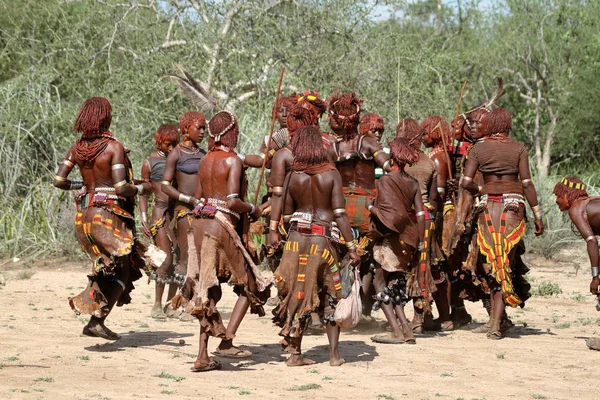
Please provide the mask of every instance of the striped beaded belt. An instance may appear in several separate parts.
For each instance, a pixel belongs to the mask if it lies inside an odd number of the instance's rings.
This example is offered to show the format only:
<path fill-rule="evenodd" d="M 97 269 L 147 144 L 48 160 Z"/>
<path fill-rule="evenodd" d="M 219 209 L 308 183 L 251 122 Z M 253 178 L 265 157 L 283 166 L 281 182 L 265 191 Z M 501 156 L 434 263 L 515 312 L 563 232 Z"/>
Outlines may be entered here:
<path fill-rule="evenodd" d="M 109 194 L 102 192 L 97 192 L 93 193 L 85 193 L 76 197 L 76 204 L 78 209 L 87 208 L 91 206 L 98 205 L 118 205 L 126 200 L 124 197 L 119 196 L 115 194 Z"/>

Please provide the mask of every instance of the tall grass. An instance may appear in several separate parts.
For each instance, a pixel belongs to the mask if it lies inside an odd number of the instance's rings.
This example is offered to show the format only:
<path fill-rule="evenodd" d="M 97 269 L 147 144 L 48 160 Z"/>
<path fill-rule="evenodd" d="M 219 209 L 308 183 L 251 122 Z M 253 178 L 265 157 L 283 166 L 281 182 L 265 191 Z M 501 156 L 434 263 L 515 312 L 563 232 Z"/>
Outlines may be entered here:
<path fill-rule="evenodd" d="M 75 209 L 72 193 L 55 189 L 51 183 L 58 166 L 71 144 L 79 136 L 71 131 L 71 124 L 79 105 L 64 101 L 50 83 L 42 79 L 36 83 L 28 86 L 17 82 L 0 86 L 0 114 L 5 117 L 3 124 L 5 128 L 4 136 L 0 140 L 0 260 L 14 257 L 25 258 L 49 257 L 57 255 L 80 258 L 82 254 L 77 243 L 73 225 Z M 139 174 L 142 161 L 153 151 L 153 133 L 162 122 L 177 122 L 179 115 L 163 111 L 151 119 L 144 110 L 133 110 L 133 106 L 125 112 L 125 118 L 115 118 L 112 123 L 116 135 L 131 151 L 135 174 Z M 258 150 L 263 137 L 268 134 L 269 120 L 264 116 L 256 118 L 246 114 L 239 117 L 241 135 L 237 150 L 248 155 Z M 250 170 L 248 175 L 249 181 L 248 198 L 252 200 L 258 177 L 258 170 Z M 79 179 L 76 167 L 68 178 Z M 206 140 L 200 146 L 206 148 Z"/>

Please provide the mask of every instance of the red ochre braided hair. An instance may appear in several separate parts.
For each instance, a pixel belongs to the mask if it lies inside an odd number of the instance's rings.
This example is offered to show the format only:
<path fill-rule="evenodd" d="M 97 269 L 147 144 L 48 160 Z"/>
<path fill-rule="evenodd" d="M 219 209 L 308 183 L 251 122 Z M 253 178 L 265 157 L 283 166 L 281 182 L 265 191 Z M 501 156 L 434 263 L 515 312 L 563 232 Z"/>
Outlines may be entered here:
<path fill-rule="evenodd" d="M 109 101 L 103 97 L 94 97 L 85 101 L 78 114 L 75 123 L 73 127 L 73 131 L 82 133 L 81 137 L 75 142 L 74 151 L 77 159 L 85 163 L 92 163 L 106 148 L 111 141 L 116 140 L 112 133 L 108 131 L 110 127 L 112 119 L 112 107 Z"/>
<path fill-rule="evenodd" d="M 206 124 L 206 120 L 203 114 L 199 112 L 191 111 L 183 114 L 179 121 L 179 126 L 180 132 L 182 136 L 186 135 L 188 130 L 195 121 L 199 121 L 201 125 L 202 124 Z"/>
<path fill-rule="evenodd" d="M 383 134 L 384 130 L 384 122 L 383 118 L 379 115 L 374 113 L 369 113 L 364 115 L 359 125 L 359 133 L 362 135 L 366 135 L 369 130 L 373 130 L 377 129 L 382 131 Z"/>
<path fill-rule="evenodd" d="M 336 91 L 328 100 L 329 110 L 329 116 L 342 128 L 346 130 L 346 136 L 351 138 L 357 134 L 356 129 L 360 119 L 360 113 L 362 104 L 362 100 L 354 92 L 348 93 L 340 93 Z"/>
<path fill-rule="evenodd" d="M 419 153 L 417 149 L 412 145 L 410 139 L 396 136 L 396 138 L 389 143 L 390 151 L 390 155 L 395 164 L 402 170 L 403 170 L 406 165 L 412 165 L 419 161 Z"/>
<path fill-rule="evenodd" d="M 421 144 L 421 140 L 419 123 L 415 120 L 411 118 L 405 118 L 397 125 L 396 130 L 396 138 L 402 138 L 409 139 L 411 145 L 417 149 L 420 149 Z"/>
<path fill-rule="evenodd" d="M 209 151 L 213 151 L 216 145 L 222 145 L 231 149 L 235 148 L 238 142 L 239 134 L 239 127 L 236 119 L 233 114 L 227 111 L 221 111 L 214 116 L 209 122 L 208 127 L 209 138 L 208 147 Z"/>
<path fill-rule="evenodd" d="M 103 97 L 92 97 L 85 101 L 78 113 L 76 120 L 73 127 L 73 131 L 82 133 L 82 138 L 91 138 L 99 136 L 108 131 L 112 121 L 112 107 L 109 101 Z"/>
<path fill-rule="evenodd" d="M 176 144 L 179 140 L 179 133 L 178 129 L 175 125 L 171 124 L 162 124 L 158 129 L 154 136 L 156 148 L 165 143 L 172 143 Z"/>
<path fill-rule="evenodd" d="M 318 126 L 318 120 L 310 110 L 296 103 L 291 109 L 287 117 L 286 122 L 288 130 L 289 135 L 293 135 L 295 131 L 304 126 Z"/>
<path fill-rule="evenodd" d="M 327 107 L 325 102 L 317 91 L 305 91 L 301 94 L 297 95 L 296 102 L 300 106 L 310 110 L 317 121 L 325 112 Z"/>
<path fill-rule="evenodd" d="M 299 128 L 292 138 L 292 142 L 291 144 L 295 162 L 302 163 L 309 165 L 315 165 L 324 163 L 328 161 L 327 152 L 323 145 L 321 135 L 319 128 L 311 125 L 307 125 Z"/>
<path fill-rule="evenodd" d="M 425 132 L 429 133 L 432 139 L 434 147 L 438 145 L 442 144 L 442 136 L 443 134 L 446 145 L 449 146 L 453 143 L 453 140 L 448 123 L 440 116 L 430 116 L 421 123 L 420 129 L 424 134 Z"/>
<path fill-rule="evenodd" d="M 482 117 L 487 125 L 487 129 L 486 136 L 504 133 L 508 136 L 512 128 L 512 121 L 511 116 L 509 111 L 503 108 L 499 108 L 493 110 L 486 114 Z"/>
<path fill-rule="evenodd" d="M 575 201 L 582 198 L 589 197 L 585 184 L 579 179 L 573 176 L 564 178 L 555 185 L 553 192 L 557 197 L 564 197 L 570 205 Z"/>

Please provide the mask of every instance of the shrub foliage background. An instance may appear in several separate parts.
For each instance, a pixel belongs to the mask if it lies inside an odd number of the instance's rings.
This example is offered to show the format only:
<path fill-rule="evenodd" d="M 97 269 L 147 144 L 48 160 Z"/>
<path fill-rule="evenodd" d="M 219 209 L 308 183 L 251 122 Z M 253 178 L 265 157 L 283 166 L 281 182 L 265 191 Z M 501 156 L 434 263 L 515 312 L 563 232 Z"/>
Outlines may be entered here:
<path fill-rule="evenodd" d="M 501 104 L 514 114 L 513 134 L 528 145 L 547 209 L 552 209 L 551 236 L 543 251 L 573 238 L 564 219 L 554 210 L 551 188 L 558 175 L 575 172 L 597 187 L 600 118 L 597 92 L 600 70 L 600 3 L 583 0 L 489 1 L 463 0 L 389 1 L 311 0 L 46 0 L 0 0 L 0 122 L 3 132 L 0 149 L 0 258 L 71 253 L 74 242 L 71 226 L 73 210 L 71 195 L 52 189 L 50 178 L 76 135 L 70 130 L 80 104 L 90 96 L 106 96 L 114 107 L 113 131 L 130 150 L 137 169 L 153 148 L 152 135 L 162 122 L 176 122 L 183 112 L 194 107 L 163 75 L 175 71 L 174 62 L 180 63 L 224 105 L 234 108 L 243 128 L 241 151 L 250 152 L 267 132 L 278 74 L 285 67 L 284 92 L 314 89 L 327 96 L 335 89 L 357 91 L 365 100 L 365 110 L 382 114 L 387 124 L 385 140 L 391 138 L 398 118 L 440 115 L 452 120 L 462 81 L 469 81 L 463 104 L 468 107 L 492 95 L 495 77 L 502 76 L 509 91 Z"/>

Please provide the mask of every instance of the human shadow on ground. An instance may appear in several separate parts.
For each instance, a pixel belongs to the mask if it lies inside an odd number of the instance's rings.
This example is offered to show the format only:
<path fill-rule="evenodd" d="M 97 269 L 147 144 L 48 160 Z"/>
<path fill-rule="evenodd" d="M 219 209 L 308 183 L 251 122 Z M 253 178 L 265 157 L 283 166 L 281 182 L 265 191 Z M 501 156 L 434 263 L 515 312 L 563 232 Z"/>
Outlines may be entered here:
<path fill-rule="evenodd" d="M 251 358 L 243 359 L 234 359 L 215 356 L 211 355 L 220 362 L 224 371 L 238 371 L 262 369 L 261 364 L 282 365 L 287 361 L 289 354 L 283 350 L 281 345 L 277 343 L 269 343 L 271 344 L 253 345 L 238 345 L 240 349 L 251 351 L 253 354 Z M 347 363 L 373 361 L 378 354 L 375 347 L 362 341 L 346 341 L 341 338 L 339 345 L 341 357 L 345 359 Z M 306 367 L 315 367 L 324 365 L 329 365 L 329 344 L 324 344 L 310 348 L 305 348 L 303 355 L 317 362 L 311 366 L 303 366 Z M 192 366 L 193 360 L 186 363 Z"/>
<path fill-rule="evenodd" d="M 137 332 L 131 331 L 128 333 L 121 335 L 121 339 L 116 341 L 106 341 L 101 344 L 97 343 L 93 345 L 85 347 L 86 350 L 96 352 L 106 352 L 121 351 L 126 348 L 149 347 L 160 345 L 164 345 L 180 349 L 186 345 L 185 343 L 181 344 L 180 345 L 179 340 L 186 337 L 191 337 L 195 335 L 192 333 L 184 333 L 169 331 L 155 331 Z M 97 337 L 97 340 L 102 341 L 103 339 Z M 175 341 L 166 341 L 169 339 L 173 339 Z"/>
<path fill-rule="evenodd" d="M 544 329 L 535 328 L 528 326 L 527 327 L 523 326 L 518 326 L 516 325 L 505 332 L 504 331 L 504 336 L 508 338 L 517 338 L 529 336 L 537 336 L 541 335 L 556 336 L 556 333 L 553 333 L 550 328 Z"/>

